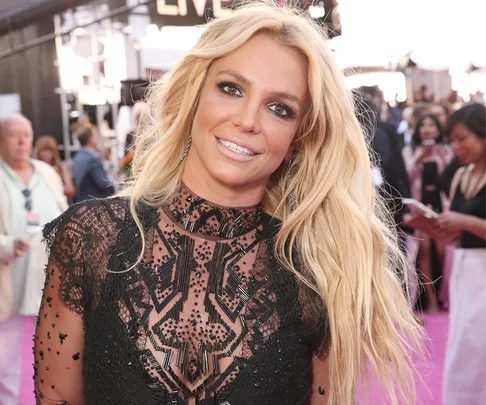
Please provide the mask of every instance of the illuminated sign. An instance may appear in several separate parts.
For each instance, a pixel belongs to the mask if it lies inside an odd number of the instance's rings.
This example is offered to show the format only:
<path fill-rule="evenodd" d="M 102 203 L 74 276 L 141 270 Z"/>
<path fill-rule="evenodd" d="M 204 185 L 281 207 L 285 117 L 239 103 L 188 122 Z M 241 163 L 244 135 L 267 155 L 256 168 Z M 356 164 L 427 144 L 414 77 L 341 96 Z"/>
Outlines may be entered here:
<path fill-rule="evenodd" d="M 231 8 L 235 4 L 237 0 L 158 0 L 151 8 L 149 5 L 152 23 L 162 26 L 166 25 L 189 26 L 203 24 L 212 19 L 220 17 L 230 12 Z"/>
<path fill-rule="evenodd" d="M 207 11 L 209 11 L 208 3 L 212 3 L 212 7 L 211 10 L 215 19 L 229 12 L 233 0 L 177 0 L 176 4 L 167 4 L 170 0 L 157 0 L 157 12 L 162 15 L 173 16 L 184 16 L 188 15 L 188 3 L 192 3 L 196 12 L 198 17 L 204 17 Z"/>

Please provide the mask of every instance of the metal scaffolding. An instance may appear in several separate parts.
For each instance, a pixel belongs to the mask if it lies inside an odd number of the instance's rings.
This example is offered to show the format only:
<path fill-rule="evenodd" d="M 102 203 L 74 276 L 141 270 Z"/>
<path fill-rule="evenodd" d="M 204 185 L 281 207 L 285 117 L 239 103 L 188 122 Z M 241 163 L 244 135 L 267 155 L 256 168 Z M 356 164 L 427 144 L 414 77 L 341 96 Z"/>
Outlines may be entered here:
<path fill-rule="evenodd" d="M 91 28 L 91 38 L 92 58 L 94 70 L 93 80 L 96 87 L 100 88 L 100 74 L 98 50 L 99 28 L 99 24 L 104 21 L 108 21 L 108 31 L 113 32 L 113 28 L 111 24 L 112 19 L 120 15 L 130 13 L 142 6 L 146 6 L 157 0 L 139 0 L 131 5 L 120 6 L 99 16 L 94 5 L 93 19 L 83 24 L 76 24 L 68 29 L 63 29 L 61 14 L 54 15 L 54 32 L 47 34 L 25 43 L 15 46 L 14 39 L 14 29 L 9 25 L 8 38 L 9 49 L 0 53 L 0 61 L 17 54 L 22 53 L 29 49 L 39 46 L 50 41 L 55 41 L 57 61 L 53 61 L 57 67 L 58 71 L 59 84 L 61 87 L 61 69 L 59 61 L 60 57 L 60 52 L 63 45 L 63 37 L 72 34 L 75 30 L 87 28 Z M 65 158 L 69 160 L 74 149 L 70 139 L 70 135 L 69 114 L 66 108 L 68 104 L 68 95 L 73 91 L 67 92 L 63 88 L 54 89 L 59 94 L 62 120 L 62 136 Z M 96 123 L 101 135 L 101 130 L 104 119 L 103 113 L 101 105 L 96 105 Z M 112 104 L 113 123 L 117 123 L 118 104 Z M 103 150 L 106 145 L 104 137 L 100 135 L 100 145 Z M 15 67 L 12 60 L 10 68 L 15 70 Z M 12 73 L 13 81 L 17 79 L 16 75 Z M 18 84 L 14 82 L 14 88 L 18 88 Z"/>

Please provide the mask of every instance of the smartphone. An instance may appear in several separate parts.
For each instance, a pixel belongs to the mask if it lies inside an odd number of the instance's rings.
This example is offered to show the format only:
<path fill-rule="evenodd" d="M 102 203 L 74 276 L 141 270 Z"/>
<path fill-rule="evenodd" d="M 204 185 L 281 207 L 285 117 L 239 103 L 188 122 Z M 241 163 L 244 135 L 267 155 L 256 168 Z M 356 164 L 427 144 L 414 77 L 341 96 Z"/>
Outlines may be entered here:
<path fill-rule="evenodd" d="M 436 143 L 437 142 L 433 139 L 426 139 L 422 141 L 422 145 L 425 146 L 434 146 Z"/>
<path fill-rule="evenodd" d="M 413 208 L 413 210 L 419 211 L 421 213 L 426 217 L 429 218 L 436 218 L 440 215 L 439 214 L 433 210 L 422 203 L 414 199 L 410 198 L 406 198 L 402 199 L 403 204 L 404 204 Z"/>
<path fill-rule="evenodd" d="M 437 162 L 433 161 L 429 161 L 427 162 L 423 162 L 422 173 L 422 191 L 420 201 L 425 205 L 432 208 L 435 212 L 442 212 L 442 202 L 440 194 L 440 189 L 438 188 L 439 178 L 439 172 Z"/>

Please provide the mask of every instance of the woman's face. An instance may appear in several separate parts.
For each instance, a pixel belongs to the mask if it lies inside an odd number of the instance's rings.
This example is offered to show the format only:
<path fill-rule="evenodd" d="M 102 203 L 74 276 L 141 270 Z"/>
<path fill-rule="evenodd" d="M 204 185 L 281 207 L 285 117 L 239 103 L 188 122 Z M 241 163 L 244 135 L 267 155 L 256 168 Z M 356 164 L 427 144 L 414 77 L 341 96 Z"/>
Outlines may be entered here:
<path fill-rule="evenodd" d="M 428 140 L 436 140 L 439 136 L 440 135 L 439 130 L 435 122 L 430 117 L 426 117 L 422 122 L 421 126 L 419 128 L 419 133 L 421 141 Z"/>
<path fill-rule="evenodd" d="M 236 191 L 262 195 L 270 176 L 291 153 L 291 146 L 305 112 L 308 90 L 306 61 L 300 53 L 265 35 L 257 35 L 235 51 L 215 61 L 209 69 L 200 95 L 200 99 L 192 127 L 192 144 L 186 162 L 183 179 L 195 192 L 194 183 L 202 184 L 206 187 Z"/>
<path fill-rule="evenodd" d="M 49 164 L 52 164 L 54 156 L 54 154 L 52 150 L 48 148 L 45 148 L 39 151 L 38 150 L 37 157 L 38 159 L 45 162 Z"/>
<path fill-rule="evenodd" d="M 485 138 L 482 138 L 472 132 L 463 124 L 456 124 L 452 129 L 449 135 L 450 143 L 454 153 L 465 164 L 484 162 L 486 150 L 486 142 Z"/>

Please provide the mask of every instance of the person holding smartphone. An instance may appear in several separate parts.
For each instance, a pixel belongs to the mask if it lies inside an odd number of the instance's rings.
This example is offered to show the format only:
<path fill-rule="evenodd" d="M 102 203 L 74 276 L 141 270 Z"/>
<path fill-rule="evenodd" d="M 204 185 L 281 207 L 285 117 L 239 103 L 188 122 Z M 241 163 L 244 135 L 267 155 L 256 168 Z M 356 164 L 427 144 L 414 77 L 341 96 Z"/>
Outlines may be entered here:
<path fill-rule="evenodd" d="M 439 190 L 438 183 L 438 177 L 451 160 L 453 156 L 451 148 L 444 143 L 443 128 L 435 115 L 424 115 L 418 122 L 412 138 L 412 143 L 404 147 L 402 152 L 408 174 L 412 198 L 429 206 L 437 212 L 441 212 L 448 207 L 448 200 L 446 195 Z M 432 241 L 428 235 L 416 230 L 413 238 L 410 239 L 408 249 L 411 260 L 416 261 L 419 274 L 423 280 L 424 294 L 425 301 L 423 307 L 428 312 L 434 313 L 439 311 L 439 307 L 436 290 L 432 282 L 440 277 L 440 265 L 433 269 L 434 254 L 440 263 L 442 255 L 442 247 Z"/>
<path fill-rule="evenodd" d="M 454 152 L 465 166 L 457 171 L 453 179 L 450 195 L 452 209 L 443 213 L 435 220 L 437 228 L 449 239 L 455 241 L 449 287 L 450 305 L 448 338 L 444 371 L 443 393 L 444 405 L 466 404 L 471 405 L 483 405 L 486 397 L 486 347 L 484 343 L 484 333 L 486 329 L 486 164 L 486 107 L 477 102 L 464 107 L 452 114 L 448 124 L 448 133 Z"/>

